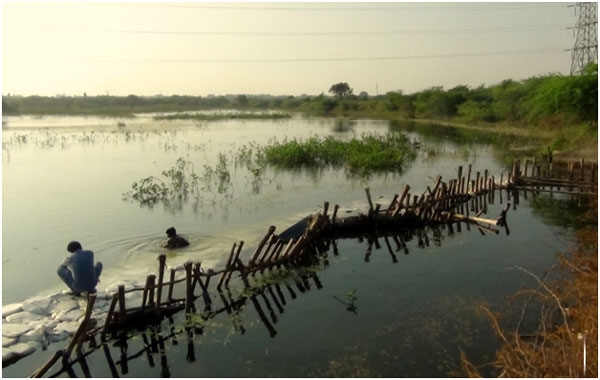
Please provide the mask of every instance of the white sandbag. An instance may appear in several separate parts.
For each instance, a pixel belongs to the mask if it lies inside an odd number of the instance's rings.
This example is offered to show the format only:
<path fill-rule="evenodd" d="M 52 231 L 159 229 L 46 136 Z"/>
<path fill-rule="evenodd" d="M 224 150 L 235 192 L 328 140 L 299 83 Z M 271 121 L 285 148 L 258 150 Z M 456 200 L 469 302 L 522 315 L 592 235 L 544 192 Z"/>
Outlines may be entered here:
<path fill-rule="evenodd" d="M 34 352 L 36 349 L 35 345 L 31 345 L 27 343 L 18 343 L 8 347 L 3 347 L 2 351 L 3 355 L 2 358 L 3 362 L 14 358 L 18 358 L 26 356 Z"/>
<path fill-rule="evenodd" d="M 54 319 L 59 321 L 62 322 L 66 322 L 64 321 L 70 322 L 77 321 L 81 316 L 85 315 L 85 311 L 78 308 L 77 309 L 73 309 L 68 311 L 59 311 L 54 317 Z"/>
<path fill-rule="evenodd" d="M 140 286 L 136 281 L 127 279 L 121 279 L 116 282 L 113 283 L 106 288 L 105 291 L 108 295 L 112 295 L 113 293 L 117 293 L 119 285 L 124 285 L 126 291 L 127 290 Z"/>
<path fill-rule="evenodd" d="M 78 328 L 79 328 L 80 324 L 79 322 L 60 322 L 60 323 L 56 325 L 54 329 L 54 333 L 58 334 L 64 331 L 70 333 L 68 334 L 72 334 L 75 333 Z"/>
<path fill-rule="evenodd" d="M 102 299 L 97 298 L 94 305 L 94 310 L 108 310 L 108 309 L 110 305 L 110 301 L 107 299 L 106 298 Z"/>
<path fill-rule="evenodd" d="M 32 329 L 33 327 L 27 324 L 21 323 L 8 323 L 2 322 L 2 336 L 4 337 L 15 338 Z"/>
<path fill-rule="evenodd" d="M 9 323 L 27 323 L 33 321 L 38 321 L 44 318 L 45 318 L 45 316 L 27 311 L 23 311 L 16 313 L 12 314 L 5 318 L 5 320 Z"/>
<path fill-rule="evenodd" d="M 2 347 L 7 347 L 16 343 L 17 341 L 17 339 L 15 338 L 11 338 L 2 336 Z"/>
<path fill-rule="evenodd" d="M 2 307 L 2 317 L 4 318 L 12 314 L 19 312 L 23 310 L 22 305 L 22 303 L 15 303 L 7 305 L 6 305 Z"/>
<path fill-rule="evenodd" d="M 29 331 L 23 334 L 18 338 L 19 342 L 40 342 L 43 346 L 47 345 L 47 333 L 46 329 L 44 325 L 41 325 L 36 328 Z"/>
<path fill-rule="evenodd" d="M 22 306 L 24 311 L 26 311 L 37 314 L 44 315 L 49 315 L 50 313 L 49 308 L 52 303 L 55 302 L 52 298 L 46 297 L 40 297 L 38 298 L 34 298 L 24 301 Z"/>
<path fill-rule="evenodd" d="M 66 331 L 61 331 L 57 332 L 55 329 L 50 335 L 48 340 L 52 343 L 63 341 L 69 338 L 70 337 L 70 333 Z"/>
<path fill-rule="evenodd" d="M 58 299 L 56 303 L 52 304 L 51 308 L 50 309 L 50 314 L 53 315 L 57 314 L 59 312 L 67 312 L 74 309 L 78 309 L 81 307 L 80 306 L 77 300 L 73 299 L 68 299 L 62 300 Z"/>

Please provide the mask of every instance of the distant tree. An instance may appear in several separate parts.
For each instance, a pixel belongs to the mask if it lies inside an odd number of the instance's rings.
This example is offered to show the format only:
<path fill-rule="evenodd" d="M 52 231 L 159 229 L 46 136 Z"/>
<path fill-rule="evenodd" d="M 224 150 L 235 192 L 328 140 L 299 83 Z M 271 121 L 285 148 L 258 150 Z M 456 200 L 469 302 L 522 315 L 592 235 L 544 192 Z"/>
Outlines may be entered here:
<path fill-rule="evenodd" d="M 248 106 L 249 102 L 248 97 L 245 95 L 241 94 L 236 97 L 236 103 L 240 106 L 244 107 Z"/>
<path fill-rule="evenodd" d="M 329 92 L 341 98 L 348 95 L 352 94 L 353 90 L 346 82 L 341 82 L 331 86 L 329 90 Z"/>

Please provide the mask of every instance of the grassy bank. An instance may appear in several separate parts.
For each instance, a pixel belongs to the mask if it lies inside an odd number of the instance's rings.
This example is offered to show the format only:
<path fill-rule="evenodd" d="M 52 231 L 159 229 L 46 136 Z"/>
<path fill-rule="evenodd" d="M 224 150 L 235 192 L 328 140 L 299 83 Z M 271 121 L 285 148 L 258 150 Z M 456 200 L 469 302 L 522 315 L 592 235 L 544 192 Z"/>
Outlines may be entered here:
<path fill-rule="evenodd" d="M 488 316 L 500 342 L 500 348 L 497 352 L 494 361 L 483 366 L 493 366 L 499 377 L 559 378 L 564 377 L 598 377 L 598 229 L 582 229 L 577 232 L 577 246 L 572 253 L 558 256 L 556 265 L 541 278 L 523 268 L 516 268 L 532 279 L 536 286 L 524 289 L 513 296 L 513 301 L 522 307 L 516 311 L 521 321 L 527 317 L 539 318 L 537 331 L 525 331 L 520 322 L 516 328 L 509 328 L 503 323 L 507 316 L 506 311 L 494 312 L 486 307 L 482 307 L 482 312 Z M 464 373 L 471 377 L 481 377 L 480 370 L 463 355 L 462 360 Z"/>

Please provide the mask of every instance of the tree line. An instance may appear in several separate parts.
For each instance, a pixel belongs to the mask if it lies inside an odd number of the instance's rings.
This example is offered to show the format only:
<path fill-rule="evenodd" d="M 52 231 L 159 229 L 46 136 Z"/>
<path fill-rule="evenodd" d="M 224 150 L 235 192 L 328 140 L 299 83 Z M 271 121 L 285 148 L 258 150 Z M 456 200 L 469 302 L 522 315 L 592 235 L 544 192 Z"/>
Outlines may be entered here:
<path fill-rule="evenodd" d="M 169 96 L 57 96 L 53 97 L 33 96 L 13 96 L 7 95 L 2 97 L 2 111 L 4 115 L 47 114 L 126 116 L 146 112 L 170 112 L 215 109 L 279 110 L 303 113 L 314 116 L 355 117 L 367 117 L 393 120 L 406 119 L 428 119 L 454 121 L 469 123 L 509 123 L 515 125 L 561 125 L 567 123 L 590 123 L 597 127 L 598 113 L 598 83 L 597 64 L 590 64 L 581 75 L 566 76 L 553 74 L 518 81 L 507 79 L 498 84 L 473 88 L 463 85 L 446 90 L 442 87 L 434 87 L 411 94 L 395 91 L 382 95 L 370 96 L 364 92 L 354 96 L 351 86 L 344 82 L 332 85 L 328 91 L 333 95 L 303 96 L 238 95 L 200 97 L 175 95 Z"/>

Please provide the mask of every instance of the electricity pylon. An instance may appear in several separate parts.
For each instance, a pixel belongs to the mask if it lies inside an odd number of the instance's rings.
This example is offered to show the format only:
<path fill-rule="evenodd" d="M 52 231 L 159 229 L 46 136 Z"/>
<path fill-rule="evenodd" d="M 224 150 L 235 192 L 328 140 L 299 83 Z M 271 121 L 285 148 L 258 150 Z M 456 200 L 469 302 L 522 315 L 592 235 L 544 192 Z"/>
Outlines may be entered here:
<path fill-rule="evenodd" d="M 579 16 L 573 32 L 577 34 L 575 44 L 572 50 L 572 58 L 570 74 L 580 74 L 588 63 L 598 61 L 597 23 L 597 3 L 593 2 L 581 2 L 575 4 L 575 13 L 579 8 Z"/>

